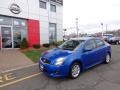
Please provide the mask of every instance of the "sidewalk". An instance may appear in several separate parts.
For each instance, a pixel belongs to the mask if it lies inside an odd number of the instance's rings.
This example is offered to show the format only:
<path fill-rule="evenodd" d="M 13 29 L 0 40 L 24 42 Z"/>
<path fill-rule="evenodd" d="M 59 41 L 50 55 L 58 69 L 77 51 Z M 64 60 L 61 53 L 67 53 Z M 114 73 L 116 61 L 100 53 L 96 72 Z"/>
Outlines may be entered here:
<path fill-rule="evenodd" d="M 33 64 L 34 63 L 30 60 L 23 54 L 18 50 L 14 49 L 16 50 L 9 49 L 11 50 L 0 50 L 0 72 L 6 70 L 20 67 Z"/>

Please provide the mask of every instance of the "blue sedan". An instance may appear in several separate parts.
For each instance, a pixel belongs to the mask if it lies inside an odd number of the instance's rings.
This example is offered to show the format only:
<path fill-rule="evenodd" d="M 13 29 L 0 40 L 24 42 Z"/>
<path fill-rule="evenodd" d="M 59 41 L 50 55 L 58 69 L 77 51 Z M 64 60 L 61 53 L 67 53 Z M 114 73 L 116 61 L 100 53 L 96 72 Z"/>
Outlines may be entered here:
<path fill-rule="evenodd" d="M 68 77 L 68 76 L 74 79 L 75 78 L 77 78 L 80 74 L 81 72 L 87 70 L 87 69 L 96 65 L 104 62 L 104 63 L 108 64 L 111 60 L 111 47 L 108 43 L 103 40 L 99 38 L 89 37 L 83 37 L 81 38 L 74 38 L 69 40 L 65 42 L 61 45 L 55 48 L 48 51 L 44 52 L 40 58 L 39 63 L 40 70 L 46 74 L 47 75 L 51 77 Z"/>

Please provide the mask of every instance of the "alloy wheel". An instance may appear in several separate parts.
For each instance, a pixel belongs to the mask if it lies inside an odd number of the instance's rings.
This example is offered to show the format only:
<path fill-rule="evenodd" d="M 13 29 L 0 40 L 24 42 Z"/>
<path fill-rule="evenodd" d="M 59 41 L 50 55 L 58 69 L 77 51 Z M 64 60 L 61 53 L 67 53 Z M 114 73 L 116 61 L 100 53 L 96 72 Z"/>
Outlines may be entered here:
<path fill-rule="evenodd" d="M 74 63 L 76 64 L 73 64 L 71 71 L 71 74 L 72 78 L 77 78 L 79 76 L 80 72 L 80 65 L 78 63 Z"/>
<path fill-rule="evenodd" d="M 105 63 L 109 63 L 111 59 L 110 55 L 108 53 L 106 57 Z"/>

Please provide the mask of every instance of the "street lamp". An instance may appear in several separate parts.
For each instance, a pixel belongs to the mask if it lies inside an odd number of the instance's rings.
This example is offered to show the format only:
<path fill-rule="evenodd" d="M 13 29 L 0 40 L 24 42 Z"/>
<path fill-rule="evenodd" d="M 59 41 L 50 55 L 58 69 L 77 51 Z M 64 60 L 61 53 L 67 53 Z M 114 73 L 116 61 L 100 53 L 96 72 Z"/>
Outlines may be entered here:
<path fill-rule="evenodd" d="M 79 32 L 78 23 L 78 18 L 76 18 L 76 25 L 77 37 L 79 37 L 79 36 L 78 33 L 79 35 L 78 30 Z"/>
<path fill-rule="evenodd" d="M 65 31 L 66 33 L 67 29 L 62 29 L 64 30 L 64 34 L 63 39 L 65 39 Z"/>
<path fill-rule="evenodd" d="M 103 37 L 103 23 L 101 23 L 102 35 Z"/>
<path fill-rule="evenodd" d="M 106 35 L 107 33 L 108 25 L 106 23 Z"/>

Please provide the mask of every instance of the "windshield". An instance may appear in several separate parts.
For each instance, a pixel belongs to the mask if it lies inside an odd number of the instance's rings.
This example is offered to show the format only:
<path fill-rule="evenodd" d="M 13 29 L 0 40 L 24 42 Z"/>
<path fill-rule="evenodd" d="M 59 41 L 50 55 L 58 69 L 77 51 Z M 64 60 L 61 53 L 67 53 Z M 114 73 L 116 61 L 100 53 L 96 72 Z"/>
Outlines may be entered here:
<path fill-rule="evenodd" d="M 58 47 L 59 48 L 65 50 L 69 50 L 73 51 L 80 43 L 84 41 L 85 40 L 70 40 L 63 43 L 63 44 Z"/>

